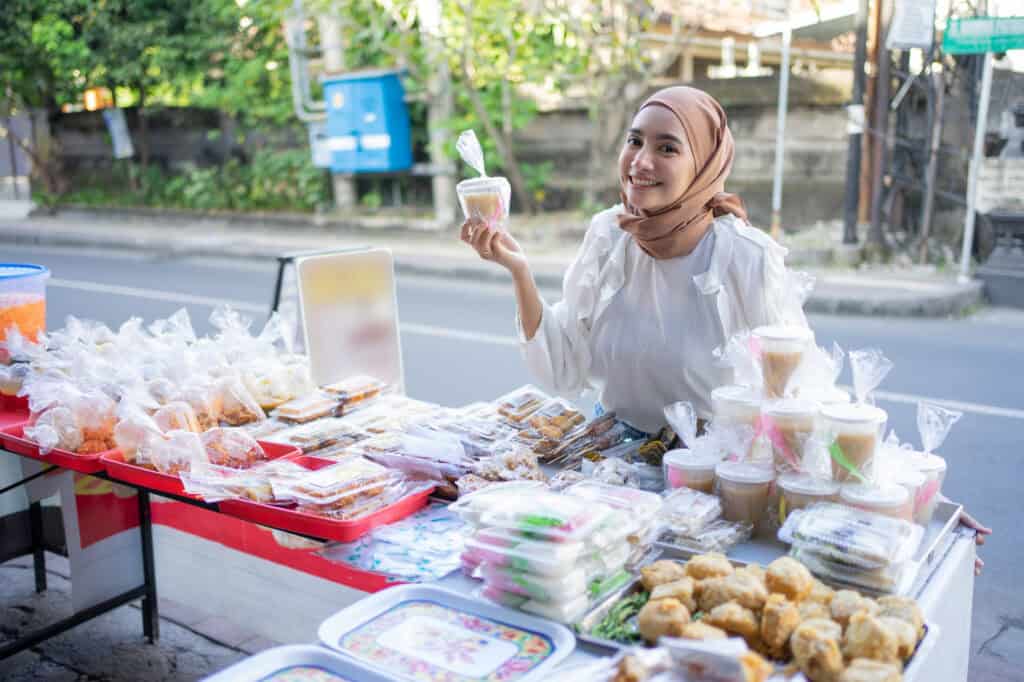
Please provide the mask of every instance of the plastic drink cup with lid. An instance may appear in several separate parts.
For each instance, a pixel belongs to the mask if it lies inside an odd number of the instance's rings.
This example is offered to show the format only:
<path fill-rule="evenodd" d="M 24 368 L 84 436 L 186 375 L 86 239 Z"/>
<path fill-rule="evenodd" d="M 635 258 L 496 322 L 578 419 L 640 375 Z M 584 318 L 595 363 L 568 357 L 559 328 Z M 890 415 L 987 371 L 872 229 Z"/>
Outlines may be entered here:
<path fill-rule="evenodd" d="M 714 389 L 711 394 L 713 421 L 719 425 L 748 425 L 754 429 L 761 414 L 762 396 L 754 389 L 746 386 L 728 385 Z"/>
<path fill-rule="evenodd" d="M 783 523 L 790 512 L 795 509 L 801 509 L 819 502 L 838 502 L 840 484 L 829 479 L 817 477 L 805 473 L 791 472 L 780 475 L 777 481 L 779 493 L 779 524 Z"/>
<path fill-rule="evenodd" d="M 913 500 L 909 491 L 903 485 L 888 483 L 875 486 L 861 483 L 845 483 L 840 490 L 840 502 L 848 506 L 908 521 L 913 523 Z"/>
<path fill-rule="evenodd" d="M 786 395 L 790 379 L 802 360 L 806 349 L 813 341 L 814 337 L 813 333 L 809 328 L 795 325 L 770 325 L 756 328 L 753 333 L 760 345 L 765 392 L 769 397 L 780 398 Z"/>
<path fill-rule="evenodd" d="M 836 404 L 847 404 L 851 403 L 851 396 L 848 392 L 836 386 L 829 387 L 820 387 L 798 388 L 796 394 L 798 398 L 815 402 L 822 406 L 826 406 Z"/>
<path fill-rule="evenodd" d="M 812 401 L 797 399 L 784 399 L 766 403 L 762 407 L 761 431 L 771 444 L 776 471 L 780 472 L 800 470 L 802 463 L 806 444 L 815 429 L 820 406 Z"/>
<path fill-rule="evenodd" d="M 907 489 L 911 499 L 913 519 L 916 522 L 920 523 L 917 518 L 918 507 L 918 501 L 922 499 L 922 492 L 927 481 L 927 476 L 908 465 L 904 465 L 898 467 L 889 474 L 888 482 L 899 485 Z"/>
<path fill-rule="evenodd" d="M 486 174 L 482 150 L 473 130 L 467 130 L 460 135 L 455 146 L 464 160 L 479 173 L 481 177 L 460 181 L 455 188 L 466 220 L 474 218 L 481 220 L 493 227 L 504 227 L 508 219 L 511 195 L 511 186 L 505 177 L 490 177 Z"/>
<path fill-rule="evenodd" d="M 926 477 L 914 501 L 914 519 L 918 524 L 926 525 L 930 523 L 941 495 L 941 491 L 947 471 L 947 464 L 945 458 L 932 453 L 912 452 L 904 455 L 910 459 L 910 465 Z"/>
<path fill-rule="evenodd" d="M 715 468 L 722 461 L 717 457 L 706 455 L 696 455 L 686 448 L 672 450 L 666 453 L 663 458 L 663 465 L 665 481 L 669 488 L 687 487 L 704 493 L 713 494 L 715 479 Z"/>
<path fill-rule="evenodd" d="M 34 342 L 45 329 L 46 305 L 46 282 L 50 275 L 49 269 L 40 265 L 9 263 L 0 263 L 0 342 L 5 341 L 10 328 L 15 327 L 25 337 Z M 0 362 L 7 362 L 6 351 L 0 351 Z"/>
<path fill-rule="evenodd" d="M 868 473 L 887 422 L 887 412 L 874 406 L 858 403 L 845 405 L 839 404 L 826 406 L 821 409 L 821 422 L 826 431 L 834 435 L 834 440 L 830 447 L 832 462 L 833 479 L 839 481 L 850 479 L 859 480 Z"/>
<path fill-rule="evenodd" d="M 723 517 L 727 520 L 735 522 L 748 522 L 757 527 L 763 524 L 769 515 L 775 472 L 771 466 L 743 461 L 729 462 L 718 463 L 715 471 L 723 510 Z"/>

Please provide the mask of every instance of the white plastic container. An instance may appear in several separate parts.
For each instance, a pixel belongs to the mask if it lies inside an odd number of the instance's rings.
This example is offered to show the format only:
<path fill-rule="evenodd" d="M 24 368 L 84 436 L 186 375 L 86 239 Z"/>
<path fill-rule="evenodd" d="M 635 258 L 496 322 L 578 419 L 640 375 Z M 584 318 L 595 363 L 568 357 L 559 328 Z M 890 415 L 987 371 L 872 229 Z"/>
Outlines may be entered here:
<path fill-rule="evenodd" d="M 941 492 L 947 471 L 947 462 L 943 457 L 930 453 L 913 452 L 906 455 L 910 457 L 911 465 L 925 476 L 925 480 L 914 502 L 914 516 L 917 523 L 927 526 L 934 515 L 936 507 L 941 497 Z"/>
<path fill-rule="evenodd" d="M 780 524 L 784 522 L 789 513 L 796 509 L 802 509 L 819 502 L 837 502 L 840 484 L 831 480 L 816 477 L 806 474 L 793 472 L 780 475 L 777 481 L 779 496 L 778 515 Z"/>
<path fill-rule="evenodd" d="M 840 489 L 840 502 L 858 509 L 913 522 L 913 500 L 909 491 L 901 485 L 892 483 L 875 486 L 858 483 L 846 483 Z"/>
<path fill-rule="evenodd" d="M 789 380 L 802 361 L 806 348 L 813 342 L 814 336 L 812 330 L 807 327 L 791 325 L 774 325 L 755 328 L 753 335 L 760 342 L 765 394 L 773 399 L 787 396 Z"/>
<path fill-rule="evenodd" d="M 713 421 L 718 425 L 746 425 L 755 428 L 761 412 L 762 395 L 756 390 L 746 386 L 729 385 L 714 389 L 711 394 Z"/>
<path fill-rule="evenodd" d="M 511 194 L 510 184 L 505 177 L 479 177 L 462 181 L 457 184 L 456 189 L 460 204 L 466 219 L 474 218 L 482 220 L 492 226 L 502 228 L 506 226 L 509 213 Z"/>
<path fill-rule="evenodd" d="M 870 471 L 887 422 L 887 412 L 874 406 L 863 404 L 836 404 L 821 408 L 821 425 L 824 430 L 834 436 L 834 446 L 838 446 L 847 463 L 854 467 L 866 476 Z M 833 479 L 842 482 L 856 477 L 846 466 L 833 455 L 832 467 Z"/>
<path fill-rule="evenodd" d="M 688 449 L 683 448 L 669 451 L 663 456 L 663 465 L 666 487 L 672 489 L 685 487 L 709 494 L 713 493 L 715 480 L 715 467 L 721 462 L 719 458 L 711 456 L 696 456 Z"/>
<path fill-rule="evenodd" d="M 784 399 L 765 403 L 762 407 L 762 430 L 771 445 L 774 463 L 777 473 L 801 470 L 806 444 L 816 426 L 820 405 L 812 401 L 800 399 Z"/>
<path fill-rule="evenodd" d="M 772 490 L 775 474 L 773 467 L 739 461 L 741 462 L 720 462 L 716 468 L 716 477 L 718 481 L 719 493 L 722 502 L 723 516 L 726 520 L 736 522 L 748 522 L 757 527 L 762 525 L 768 516 L 771 503 Z"/>

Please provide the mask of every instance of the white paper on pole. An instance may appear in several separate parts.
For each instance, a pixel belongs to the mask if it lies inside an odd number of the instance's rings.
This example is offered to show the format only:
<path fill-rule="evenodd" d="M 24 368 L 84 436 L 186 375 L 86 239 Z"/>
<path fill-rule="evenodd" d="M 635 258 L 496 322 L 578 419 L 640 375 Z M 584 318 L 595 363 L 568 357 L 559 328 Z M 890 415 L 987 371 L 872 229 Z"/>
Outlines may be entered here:
<path fill-rule="evenodd" d="M 119 108 L 103 109 L 102 114 L 112 141 L 114 158 L 120 159 L 133 157 L 134 153 L 132 142 L 123 110 Z"/>
<path fill-rule="evenodd" d="M 899 0 L 895 5 L 893 18 L 891 23 L 887 41 L 887 49 L 904 48 L 917 48 L 926 49 L 930 48 L 934 39 L 935 29 L 935 16 L 936 4 L 935 0 Z"/>

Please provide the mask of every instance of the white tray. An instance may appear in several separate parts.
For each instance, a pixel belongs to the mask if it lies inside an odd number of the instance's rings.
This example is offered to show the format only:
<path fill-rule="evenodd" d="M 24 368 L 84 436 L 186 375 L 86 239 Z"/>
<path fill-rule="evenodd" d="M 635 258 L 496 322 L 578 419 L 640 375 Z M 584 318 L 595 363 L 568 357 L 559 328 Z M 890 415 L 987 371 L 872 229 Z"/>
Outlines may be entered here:
<path fill-rule="evenodd" d="M 315 667 L 338 676 L 339 680 L 350 682 L 392 682 L 393 678 L 378 673 L 358 662 L 346 658 L 321 646 L 307 645 L 290 645 L 273 648 L 241 661 L 224 670 L 205 679 L 205 682 L 259 682 L 276 673 L 299 666 Z"/>
<path fill-rule="evenodd" d="M 551 649 L 537 665 L 519 674 L 513 673 L 503 678 L 511 682 L 543 680 L 556 665 L 570 655 L 575 647 L 575 637 L 567 628 L 559 624 L 464 596 L 446 589 L 423 585 L 402 585 L 378 592 L 335 614 L 323 622 L 318 631 L 319 638 L 326 646 L 396 680 L 420 680 L 425 678 L 395 668 L 379 657 L 424 663 L 460 682 L 483 679 L 525 651 L 527 665 L 531 653 L 525 643 L 518 644 L 512 639 L 498 637 L 491 633 L 495 628 L 510 627 L 534 636 L 534 644 Z M 468 616 L 468 622 L 451 621 L 452 610 Z M 400 616 L 391 616 L 400 606 L 405 612 Z M 377 660 L 371 660 L 370 649 L 378 655 Z"/>

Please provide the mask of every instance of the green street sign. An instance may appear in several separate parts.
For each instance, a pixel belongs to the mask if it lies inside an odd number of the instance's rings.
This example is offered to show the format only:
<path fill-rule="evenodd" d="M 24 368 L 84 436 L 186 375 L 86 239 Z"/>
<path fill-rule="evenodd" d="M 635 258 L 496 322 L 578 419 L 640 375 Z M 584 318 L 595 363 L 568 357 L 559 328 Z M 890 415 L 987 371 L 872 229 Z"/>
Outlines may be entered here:
<path fill-rule="evenodd" d="M 971 54 L 991 52 L 1002 52 L 1013 49 L 1024 49 L 1024 17 L 979 17 L 976 18 L 949 19 L 943 37 L 943 51 L 949 54 Z"/>

